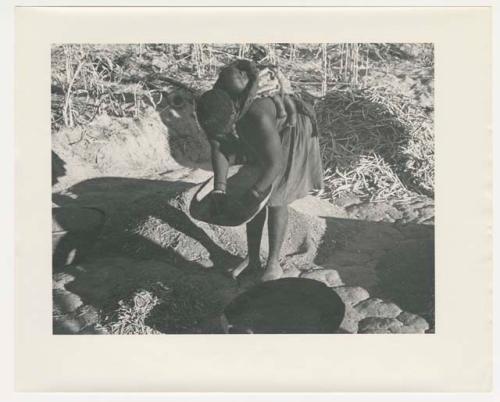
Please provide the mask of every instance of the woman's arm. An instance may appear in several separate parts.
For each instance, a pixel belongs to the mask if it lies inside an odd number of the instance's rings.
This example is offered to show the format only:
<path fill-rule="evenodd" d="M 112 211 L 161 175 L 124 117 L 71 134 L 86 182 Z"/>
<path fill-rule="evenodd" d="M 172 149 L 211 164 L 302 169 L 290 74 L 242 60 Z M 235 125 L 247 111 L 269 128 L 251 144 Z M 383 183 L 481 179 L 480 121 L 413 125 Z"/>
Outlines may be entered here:
<path fill-rule="evenodd" d="M 276 118 L 274 109 L 271 110 L 262 103 L 262 106 L 253 107 L 248 116 L 245 129 L 247 132 L 246 138 L 257 152 L 260 161 L 263 168 L 263 173 L 253 187 L 257 192 L 262 193 L 268 189 L 283 169 L 283 159 L 281 141 L 277 128 Z"/>
<path fill-rule="evenodd" d="M 226 185 L 229 163 L 225 155 L 221 151 L 219 142 L 215 140 L 210 140 L 211 152 L 211 156 L 212 166 L 214 173 L 214 180 L 215 184 L 214 188 L 215 190 L 226 191 Z"/>

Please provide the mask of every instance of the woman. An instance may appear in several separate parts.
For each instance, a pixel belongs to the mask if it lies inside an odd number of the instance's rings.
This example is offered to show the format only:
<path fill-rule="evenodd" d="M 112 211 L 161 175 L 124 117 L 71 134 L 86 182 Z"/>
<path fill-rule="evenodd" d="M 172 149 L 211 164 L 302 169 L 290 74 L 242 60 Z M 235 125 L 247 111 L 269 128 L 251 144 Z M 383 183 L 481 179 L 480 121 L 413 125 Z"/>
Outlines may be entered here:
<path fill-rule="evenodd" d="M 269 239 L 269 254 L 262 277 L 263 281 L 278 279 L 283 273 L 279 260 L 281 248 L 285 237 L 288 219 L 288 204 L 307 195 L 310 191 L 322 187 L 323 174 L 315 119 L 312 107 L 297 97 L 293 98 L 297 112 L 296 124 L 292 127 L 284 124 L 284 119 L 279 119 L 275 102 L 269 97 L 255 98 L 255 64 L 240 60 L 222 70 L 214 89 L 203 93 L 197 104 L 197 118 L 210 140 L 212 162 L 215 179 L 215 188 L 211 195 L 215 208 L 223 208 L 226 201 L 225 190 L 230 155 L 237 152 L 237 144 L 241 144 L 248 159 L 261 167 L 261 175 L 250 191 L 240 200 L 240 204 L 249 209 L 253 209 L 262 199 L 263 195 L 272 185 L 272 191 L 267 206 L 246 225 L 248 252 L 247 259 L 236 270 L 240 271 L 247 268 L 260 269 L 260 247 L 263 228 L 267 216 Z"/>

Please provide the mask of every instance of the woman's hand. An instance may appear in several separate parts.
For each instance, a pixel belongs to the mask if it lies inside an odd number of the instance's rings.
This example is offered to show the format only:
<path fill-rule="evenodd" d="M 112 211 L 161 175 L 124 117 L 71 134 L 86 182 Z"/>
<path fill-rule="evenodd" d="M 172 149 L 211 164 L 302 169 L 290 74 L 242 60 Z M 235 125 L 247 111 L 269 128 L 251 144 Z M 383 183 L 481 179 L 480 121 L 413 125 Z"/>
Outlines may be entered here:
<path fill-rule="evenodd" d="M 264 196 L 258 193 L 254 189 L 250 189 L 241 196 L 232 202 L 231 209 L 232 213 L 234 217 L 240 220 L 245 220 L 250 216 L 257 212 L 261 202 L 263 200 Z"/>
<path fill-rule="evenodd" d="M 263 198 L 263 196 L 255 191 L 254 189 L 251 189 L 244 193 L 245 194 L 241 197 L 240 201 L 242 204 L 247 206 L 250 210 L 254 209 L 258 207 Z"/>

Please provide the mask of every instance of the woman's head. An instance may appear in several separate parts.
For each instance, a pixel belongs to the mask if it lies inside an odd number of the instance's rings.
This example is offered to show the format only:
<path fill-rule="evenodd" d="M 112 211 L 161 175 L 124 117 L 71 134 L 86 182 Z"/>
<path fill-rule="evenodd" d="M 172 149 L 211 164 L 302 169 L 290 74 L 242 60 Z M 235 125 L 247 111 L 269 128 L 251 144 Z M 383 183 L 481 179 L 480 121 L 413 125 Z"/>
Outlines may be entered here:
<path fill-rule="evenodd" d="M 213 137 L 226 134 L 232 131 L 236 116 L 236 111 L 233 102 L 228 93 L 220 89 L 213 89 L 204 93 L 198 100 L 196 104 L 196 113 L 198 121 L 203 129 L 209 137 Z"/>
<path fill-rule="evenodd" d="M 232 97 L 236 99 L 244 90 L 247 86 L 249 82 L 249 78 L 247 73 L 233 65 L 223 68 L 220 73 L 217 81 L 215 86 L 225 91 Z"/>

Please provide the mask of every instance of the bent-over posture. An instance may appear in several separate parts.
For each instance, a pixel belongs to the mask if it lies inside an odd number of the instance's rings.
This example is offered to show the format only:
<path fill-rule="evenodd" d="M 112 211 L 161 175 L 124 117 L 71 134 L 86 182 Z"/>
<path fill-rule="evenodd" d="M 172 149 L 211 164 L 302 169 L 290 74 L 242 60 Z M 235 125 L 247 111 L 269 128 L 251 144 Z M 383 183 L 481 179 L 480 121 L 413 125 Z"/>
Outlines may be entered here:
<path fill-rule="evenodd" d="M 267 189 L 272 185 L 272 191 L 267 206 L 246 225 L 248 250 L 247 258 L 237 270 L 244 268 L 261 269 L 260 250 L 263 227 L 267 217 L 269 238 L 269 254 L 262 277 L 263 281 L 279 278 L 282 274 L 280 263 L 280 252 L 285 236 L 288 219 L 288 205 L 295 200 L 303 197 L 311 191 L 322 187 L 323 173 L 315 118 L 311 107 L 302 100 L 294 97 L 293 101 L 297 112 L 295 125 L 291 126 L 279 119 L 276 104 L 270 97 L 252 98 L 252 82 L 245 71 L 234 64 L 220 72 L 226 81 L 233 79 L 246 90 L 246 96 L 242 99 L 240 93 L 232 93 L 217 86 L 213 89 L 204 93 L 197 103 L 197 117 L 210 142 L 212 162 L 215 179 L 215 188 L 211 195 L 215 210 L 223 209 L 226 202 L 225 189 L 230 155 L 236 151 L 234 147 L 235 140 L 242 147 L 249 162 L 259 165 L 262 173 L 256 183 L 238 203 L 245 208 L 253 209 L 261 200 Z"/>

